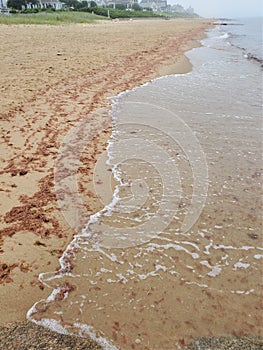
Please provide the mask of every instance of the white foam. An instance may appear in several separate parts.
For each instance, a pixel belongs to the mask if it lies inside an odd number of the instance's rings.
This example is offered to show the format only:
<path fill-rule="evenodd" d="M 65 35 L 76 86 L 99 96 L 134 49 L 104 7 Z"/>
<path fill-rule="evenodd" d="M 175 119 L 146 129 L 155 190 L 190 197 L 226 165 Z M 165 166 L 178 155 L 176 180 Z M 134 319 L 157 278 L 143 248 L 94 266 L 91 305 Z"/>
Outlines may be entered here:
<path fill-rule="evenodd" d="M 258 260 L 259 259 L 263 258 L 263 255 L 261 254 L 258 254 L 254 255 L 254 258 Z"/>
<path fill-rule="evenodd" d="M 208 285 L 206 284 L 202 284 L 192 281 L 194 282 L 190 282 L 186 281 L 185 283 L 188 285 L 196 285 L 202 288 L 208 288 Z"/>
<path fill-rule="evenodd" d="M 199 258 L 199 255 L 197 253 L 193 253 L 188 250 L 185 248 L 177 244 L 171 243 L 165 245 L 161 245 L 154 243 L 149 243 L 146 249 L 148 251 L 152 251 L 155 249 L 171 249 L 171 248 L 176 250 L 179 251 L 183 251 L 192 256 L 193 259 L 195 259 Z"/>
<path fill-rule="evenodd" d="M 224 33 L 224 34 L 217 38 L 221 39 L 225 39 L 229 38 L 230 35 L 228 33 Z"/>
<path fill-rule="evenodd" d="M 222 249 L 239 250 L 243 250 L 247 251 L 248 250 L 259 249 L 261 248 L 250 246 L 244 246 L 238 247 L 230 246 L 226 246 L 222 244 L 220 245 L 213 245 L 213 247 L 215 250 Z"/>
<path fill-rule="evenodd" d="M 162 265 L 156 265 L 156 271 L 161 270 L 163 270 L 164 272 L 168 269 L 164 266 Z"/>
<path fill-rule="evenodd" d="M 74 327 L 78 328 L 80 331 L 80 335 L 82 332 L 82 336 L 87 335 L 93 340 L 100 344 L 104 350 L 118 350 L 121 349 L 117 347 L 112 344 L 111 342 L 104 338 L 100 336 L 97 336 L 92 327 L 84 324 L 78 323 L 74 323 Z"/>
<path fill-rule="evenodd" d="M 239 261 L 240 262 L 235 263 L 234 265 L 234 269 L 237 270 L 239 268 L 247 269 L 250 265 L 249 263 L 243 263 Z"/>
<path fill-rule="evenodd" d="M 214 228 L 217 229 L 222 229 L 224 227 L 220 225 L 215 225 Z"/>
<path fill-rule="evenodd" d="M 206 274 L 211 277 L 215 277 L 221 273 L 222 269 L 220 266 L 211 266 L 207 260 L 202 260 L 204 261 L 200 261 L 200 264 L 207 267 L 208 268 L 212 270 Z"/>
<path fill-rule="evenodd" d="M 69 334 L 67 330 L 57 321 L 53 319 L 50 319 L 44 318 L 42 319 L 41 320 L 41 325 L 50 329 L 58 333 L 67 335 Z"/>
<path fill-rule="evenodd" d="M 101 268 L 100 271 L 104 273 L 110 272 L 111 274 L 112 272 L 113 271 L 105 268 Z"/>
<path fill-rule="evenodd" d="M 251 289 L 247 291 L 235 290 L 237 291 L 232 290 L 231 293 L 234 294 L 242 294 L 247 295 L 252 293 L 256 290 L 253 289 Z"/>

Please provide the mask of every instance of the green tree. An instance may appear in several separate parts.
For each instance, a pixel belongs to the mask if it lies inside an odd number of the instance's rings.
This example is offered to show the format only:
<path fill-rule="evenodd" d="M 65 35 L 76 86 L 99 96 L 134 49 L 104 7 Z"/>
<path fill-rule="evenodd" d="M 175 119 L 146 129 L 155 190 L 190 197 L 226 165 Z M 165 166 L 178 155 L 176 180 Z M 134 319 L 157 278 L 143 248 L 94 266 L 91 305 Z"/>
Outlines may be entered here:
<path fill-rule="evenodd" d="M 92 8 L 97 7 L 97 3 L 94 1 L 90 1 L 90 7 Z"/>
<path fill-rule="evenodd" d="M 85 1 L 81 1 L 81 8 L 86 7 L 84 8 L 88 7 L 88 1 L 84 0 Z"/>
<path fill-rule="evenodd" d="M 115 8 L 121 10 L 125 10 L 126 9 L 126 5 L 125 4 L 117 3 L 115 6 Z"/>
<path fill-rule="evenodd" d="M 22 10 L 22 6 L 25 6 L 26 4 L 26 0 L 8 0 L 7 3 L 7 7 L 9 8 L 13 8 L 17 10 Z"/>
<path fill-rule="evenodd" d="M 81 3 L 77 0 L 63 0 L 63 2 L 68 6 L 66 7 L 71 7 L 75 9 L 77 9 L 83 7 Z"/>
<path fill-rule="evenodd" d="M 133 5 L 132 3 L 132 9 L 136 11 L 141 11 L 142 9 L 142 8 L 138 3 L 134 3 Z"/>

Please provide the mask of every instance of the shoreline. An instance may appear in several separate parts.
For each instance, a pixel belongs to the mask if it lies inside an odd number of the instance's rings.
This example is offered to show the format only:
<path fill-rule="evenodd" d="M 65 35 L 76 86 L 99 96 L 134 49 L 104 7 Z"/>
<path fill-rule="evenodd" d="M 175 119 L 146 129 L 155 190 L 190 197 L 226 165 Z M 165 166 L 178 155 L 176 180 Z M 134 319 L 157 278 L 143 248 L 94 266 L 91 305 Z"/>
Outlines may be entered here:
<path fill-rule="evenodd" d="M 89 71 L 76 77 L 65 74 L 57 83 L 55 71 L 61 75 L 60 58 L 67 55 L 63 51 L 64 47 L 59 50 L 55 48 L 57 63 L 56 69 L 50 65 L 47 69 L 51 77 L 48 81 L 30 80 L 32 73 L 26 62 L 20 62 L 22 79 L 14 84 L 14 79 L 7 87 L 2 108 L 4 125 L 2 129 L 5 143 L 1 153 L 8 156 L 3 162 L 3 168 L 1 182 L 5 197 L 1 207 L 1 292 L 2 310 L 0 322 L 4 329 L 7 323 L 20 321 L 24 326 L 25 312 L 34 302 L 47 296 L 49 292 L 38 280 L 39 273 L 58 269 L 58 259 L 71 240 L 74 233 L 65 222 L 57 206 L 52 184 L 53 180 L 53 165 L 59 145 L 72 125 L 85 115 L 91 115 L 90 122 L 92 127 L 101 129 L 103 134 L 97 136 L 89 149 L 83 156 L 81 170 L 79 175 L 81 180 L 88 176 L 88 181 L 81 190 L 88 212 L 83 218 L 82 225 L 90 215 L 102 208 L 92 188 L 92 174 L 96 161 L 105 148 L 111 129 L 111 122 L 108 117 L 98 121 L 92 114 L 98 108 L 103 108 L 106 115 L 110 105 L 104 99 L 122 92 L 131 89 L 152 79 L 171 74 L 185 73 L 191 69 L 191 65 L 183 53 L 198 45 L 197 41 L 210 24 L 195 20 L 196 28 L 192 29 L 189 20 L 175 20 L 168 23 L 169 29 L 163 30 L 161 43 L 169 30 L 171 22 L 187 23 L 186 29 L 182 30 L 179 44 L 174 38 L 168 54 L 165 45 L 161 47 L 156 46 L 157 40 L 152 37 L 149 48 L 145 50 L 142 39 L 136 50 L 131 49 L 131 53 L 140 65 L 139 71 L 130 69 L 127 74 L 126 68 L 133 65 L 133 60 L 121 51 L 120 69 L 118 73 L 124 74 L 120 82 L 110 79 L 104 84 L 105 71 L 96 73 L 96 65 Z M 105 26 L 116 27 L 121 23 L 115 23 L 78 26 L 81 32 L 91 26 L 95 30 Z M 10 77 L 9 66 L 6 74 L 1 76 L 2 89 Z M 89 93 L 88 84 L 92 85 L 93 93 L 88 104 L 85 98 Z M 101 70 L 106 69 L 104 61 L 103 52 L 100 58 Z M 27 32 L 37 28 L 20 26 Z M 146 21 L 152 26 L 163 21 Z M 150 56 L 154 56 L 153 66 L 149 67 Z M 116 65 L 112 65 L 109 75 L 116 71 Z M 65 30 L 64 36 L 70 35 L 68 28 L 60 28 Z M 20 28 L 5 28 L 9 33 Z M 13 91 L 17 100 L 13 102 L 14 97 L 8 100 Z M 121 22 L 125 25 L 131 27 L 131 22 Z M 51 28 L 43 26 L 38 31 Z M 66 122 L 64 129 L 58 126 Z M 29 153 L 26 158 L 22 149 Z M 145 22 L 135 21 L 139 26 Z M 38 338 L 41 327 L 36 331 Z M 11 325 L 13 338 L 15 332 Z M 167 44 L 173 40 L 170 36 Z M 39 117 L 44 119 L 39 124 Z M 65 109 L 65 95 L 69 96 L 66 100 Z M 26 52 L 25 47 L 19 47 Z M 27 88 L 21 90 L 21 85 Z M 14 120 L 20 126 L 14 125 Z M 35 114 L 32 119 L 32 110 Z M 76 70 L 81 70 L 83 65 Z M 111 55 L 107 60 L 111 61 Z M 55 125 L 50 125 L 55 121 Z"/>
<path fill-rule="evenodd" d="M 37 349 L 40 342 L 51 347 L 54 346 L 59 349 L 65 349 L 69 348 L 80 349 L 99 349 L 96 344 L 93 343 L 86 339 L 77 338 L 78 340 L 73 336 L 65 336 L 54 333 L 42 327 L 38 326 L 26 321 L 22 321 L 18 323 L 4 324 L 0 331 L 0 339 L 7 342 L 5 343 L 5 349 L 8 349 L 7 345 L 9 345 L 13 348 L 17 343 L 32 347 L 33 345 Z M 225 338 L 221 337 L 215 337 L 211 338 L 201 338 L 198 342 L 188 346 L 182 343 L 177 345 L 187 349 L 198 349 L 196 348 L 206 349 L 211 346 L 217 346 L 217 349 L 240 349 L 246 346 L 250 349 L 259 349 L 262 345 L 262 340 L 254 337 L 246 338 L 229 337 Z M 93 159 L 92 164 L 95 164 L 95 160 L 103 150 L 107 142 L 110 130 L 109 120 L 105 121 L 105 133 L 103 136 L 103 141 L 98 138 L 94 141 L 93 153 L 86 156 Z M 180 73 L 186 73 L 187 69 L 189 69 L 189 64 L 188 60 L 185 56 L 181 56 L 179 63 L 168 65 L 160 69 L 159 72 L 168 72 L 160 75 L 167 75 L 176 73 L 174 70 L 177 69 L 177 75 L 179 67 L 181 67 Z M 39 248 L 44 247 L 42 243 L 46 244 L 46 242 L 41 235 L 41 239 L 37 240 L 34 245 Z M 26 264 L 22 262 L 22 265 L 18 266 L 21 271 L 26 268 Z M 67 238 L 71 242 L 72 236 Z M 35 287 L 33 289 L 40 288 L 40 285 Z M 28 174 L 20 175 L 18 176 L 24 176 Z M 84 189 L 83 193 L 86 194 Z M 13 235 L 9 238 L 12 239 Z M 26 338 L 30 339 L 29 342 Z M 60 253 L 54 253 L 58 255 Z"/>
<path fill-rule="evenodd" d="M 110 104 L 107 98 L 125 90 L 135 87 L 159 75 L 158 69 L 178 59 L 184 51 L 193 45 L 193 36 L 198 37 L 207 26 L 203 21 L 142 21 L 98 24 L 89 26 L 78 26 L 60 27 L 61 37 L 68 37 L 72 40 L 76 35 L 86 40 L 85 33 L 88 27 L 99 40 L 103 40 L 105 28 L 110 28 L 109 39 L 114 40 L 118 35 L 122 41 L 126 43 L 126 35 L 131 32 L 134 36 L 128 50 L 134 55 L 129 57 L 115 42 L 112 47 L 104 48 L 101 56 L 98 52 L 99 59 L 85 75 L 73 77 L 66 71 L 60 82 L 56 82 L 56 76 L 51 76 L 48 88 L 32 96 L 36 92 L 33 88 L 34 79 L 28 83 L 28 73 L 30 68 L 21 51 L 21 63 L 16 62 L 21 79 L 16 81 L 14 92 L 6 85 L 6 94 L 10 97 L 16 95 L 17 99 L 15 108 L 13 103 L 2 103 L 2 130 L 4 137 L 0 152 L 6 156 L 2 161 L 1 179 L 3 199 L 1 206 L 2 217 L 0 222 L 1 234 L 1 283 L 5 283 L 1 293 L 1 300 L 10 300 L 9 304 L 4 302 L 0 319 L 1 323 L 19 319 L 23 320 L 26 312 L 33 302 L 31 301 L 17 313 L 16 305 L 22 305 L 25 301 L 24 295 L 35 294 L 34 300 L 36 301 L 49 294 L 36 278 L 41 272 L 54 271 L 58 265 L 58 259 L 74 234 L 65 221 L 56 203 L 56 197 L 53 191 L 53 168 L 59 146 L 69 129 L 79 120 L 87 115 L 91 127 L 104 130 L 89 146 L 89 150 L 83 155 L 80 173 L 80 180 L 83 185 L 82 192 L 88 211 L 82 222 L 84 225 L 90 215 L 103 207 L 96 197 L 92 184 L 92 170 L 98 157 L 105 148 L 111 129 L 111 120 L 107 115 Z M 12 44 L 5 43 L 3 50 L 15 47 L 16 51 L 10 53 L 16 58 L 19 50 L 33 54 L 34 39 L 31 44 L 25 40 L 21 43 L 26 33 L 37 32 L 35 38 L 41 35 L 43 40 L 48 30 L 56 35 L 58 28 L 29 26 L 25 27 L 18 26 L 4 28 L 7 32 L 11 30 L 18 31 L 23 28 L 17 41 Z M 57 62 L 53 61 L 54 70 L 61 72 L 60 61 L 61 57 L 69 55 L 72 50 L 71 45 L 62 43 L 62 48 L 56 47 L 55 52 Z M 149 48 L 145 47 L 143 37 L 138 43 L 134 41 L 135 34 L 148 25 L 147 35 Z M 2 85 L 8 79 L 13 82 L 8 59 L 6 67 L 3 58 Z M 168 55 L 166 45 L 160 46 L 156 44 L 170 32 L 169 40 L 170 51 Z M 92 113 L 99 108 L 105 109 L 104 117 L 98 121 Z M 118 57 L 118 63 L 105 67 L 105 61 L 110 59 Z M 174 32 L 181 32 L 181 43 L 172 38 Z M 79 68 L 75 62 L 75 70 L 85 69 L 83 62 L 78 60 Z M 16 92 L 18 91 L 28 100 L 22 105 L 20 97 Z M 46 47 L 40 59 L 44 65 L 47 51 Z M 75 52 L 80 52 L 82 46 L 80 42 L 75 48 Z M 138 60 L 138 68 L 134 69 L 133 58 Z M 90 54 L 86 48 L 84 54 L 94 56 L 96 48 Z M 34 65 L 31 69 L 33 74 L 38 69 Z M 39 81 L 38 88 L 47 83 Z M 88 39 L 89 45 L 93 44 L 93 40 Z M 152 66 L 147 63 L 150 57 Z M 47 36 L 47 45 L 51 37 Z M 5 93 L 1 97 L 5 102 Z M 108 51 L 108 58 L 103 54 Z M 159 37 L 153 38 L 159 32 Z M 50 49 L 52 54 L 53 43 Z"/>

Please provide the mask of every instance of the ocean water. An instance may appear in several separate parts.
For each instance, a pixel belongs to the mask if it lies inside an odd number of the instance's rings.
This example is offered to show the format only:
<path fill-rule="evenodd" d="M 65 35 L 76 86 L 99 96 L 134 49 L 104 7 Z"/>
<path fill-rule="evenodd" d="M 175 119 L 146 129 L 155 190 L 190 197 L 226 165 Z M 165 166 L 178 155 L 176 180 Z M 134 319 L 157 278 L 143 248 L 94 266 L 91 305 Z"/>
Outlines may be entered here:
<path fill-rule="evenodd" d="M 230 22 L 232 24 L 231 28 L 227 27 L 227 32 L 229 36 L 229 42 L 233 45 L 242 50 L 246 58 L 251 59 L 256 61 L 262 65 L 263 57 L 263 17 L 253 18 L 254 19 L 249 18 L 238 20 L 234 20 Z"/>
<path fill-rule="evenodd" d="M 211 29 L 201 46 L 186 53 L 194 69 L 186 74 L 162 77 L 131 91 L 127 91 L 112 99 L 113 132 L 107 150 L 96 166 L 94 180 L 97 193 L 104 205 L 104 209 L 92 216 L 87 224 L 71 243 L 60 260 L 61 270 L 55 273 L 41 274 L 40 279 L 52 289 L 49 297 L 36 303 L 28 312 L 28 319 L 63 333 L 72 333 L 97 339 L 105 349 L 177 349 L 195 336 L 224 335 L 260 335 L 263 319 L 260 310 L 262 271 L 262 131 L 262 19 L 240 19 Z M 70 224 L 76 210 L 76 201 L 69 202 L 70 210 L 63 212 Z M 57 190 L 69 193 L 71 184 L 57 180 Z"/>

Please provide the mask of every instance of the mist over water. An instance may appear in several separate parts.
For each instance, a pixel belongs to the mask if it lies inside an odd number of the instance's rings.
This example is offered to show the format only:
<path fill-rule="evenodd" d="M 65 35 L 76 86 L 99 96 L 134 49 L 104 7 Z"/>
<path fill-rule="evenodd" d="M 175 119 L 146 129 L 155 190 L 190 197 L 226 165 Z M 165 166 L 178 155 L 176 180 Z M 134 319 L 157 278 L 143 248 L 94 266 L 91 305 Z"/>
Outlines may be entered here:
<path fill-rule="evenodd" d="M 102 169 L 110 167 L 118 185 L 113 192 L 108 188 L 111 181 L 110 174 L 96 189 L 106 207 L 94 216 L 69 246 L 61 260 L 61 271 L 53 274 L 43 274 L 40 279 L 53 290 L 48 299 L 37 303 L 28 313 L 28 319 L 59 331 L 91 336 L 101 342 L 105 349 L 176 349 L 178 344 L 201 335 L 260 334 L 262 318 L 259 311 L 262 249 L 261 245 L 262 219 L 262 168 L 261 164 L 262 100 L 261 68 L 259 63 L 244 56 L 243 50 L 233 44 L 240 34 L 236 26 L 214 27 L 203 42 L 203 46 L 186 53 L 193 64 L 193 71 L 188 74 L 164 77 L 114 98 L 112 112 L 114 128 L 107 152 L 108 159 L 95 172 L 96 180 L 100 180 Z"/>

